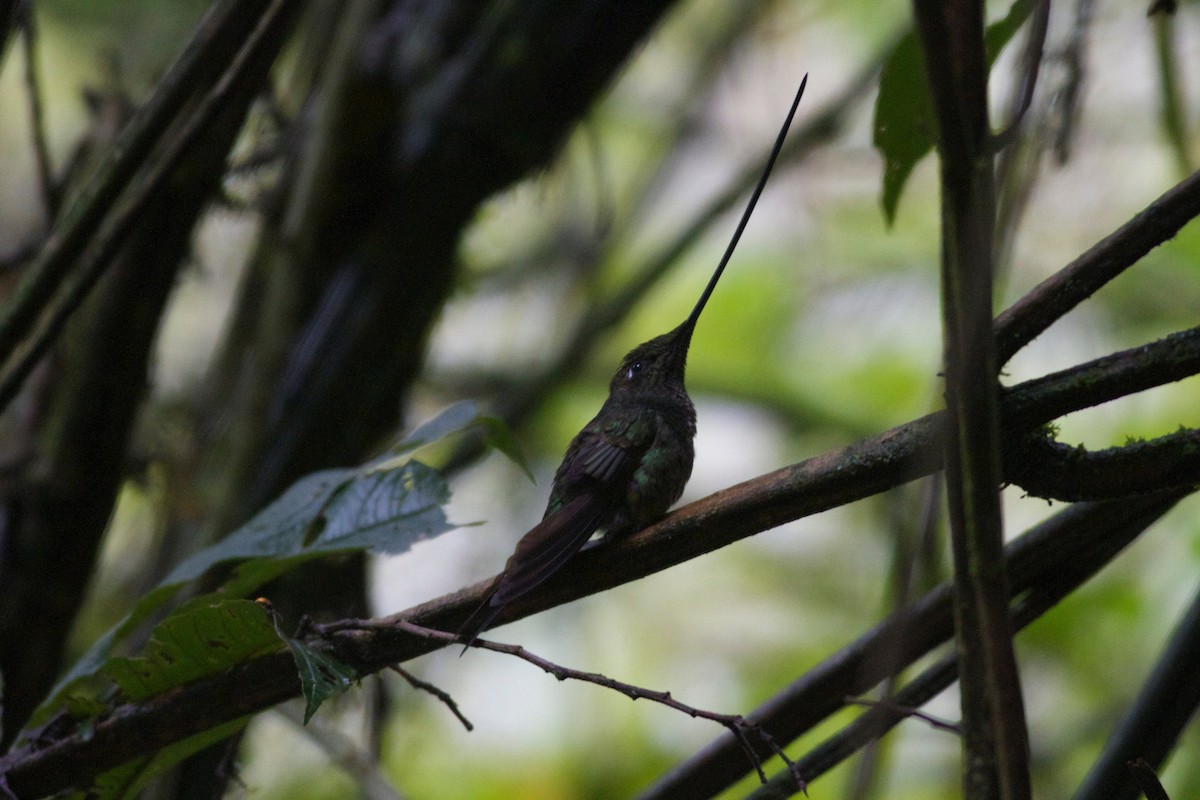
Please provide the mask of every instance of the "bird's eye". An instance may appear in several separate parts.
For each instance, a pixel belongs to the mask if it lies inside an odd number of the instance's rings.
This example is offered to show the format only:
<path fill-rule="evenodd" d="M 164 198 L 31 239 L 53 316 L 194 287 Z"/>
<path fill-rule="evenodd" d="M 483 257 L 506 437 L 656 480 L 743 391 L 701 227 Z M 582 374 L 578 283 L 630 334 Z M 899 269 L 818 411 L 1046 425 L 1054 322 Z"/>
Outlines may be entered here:
<path fill-rule="evenodd" d="M 630 365 L 627 371 L 627 379 L 631 379 L 642 370 L 642 362 L 635 362 Z"/>

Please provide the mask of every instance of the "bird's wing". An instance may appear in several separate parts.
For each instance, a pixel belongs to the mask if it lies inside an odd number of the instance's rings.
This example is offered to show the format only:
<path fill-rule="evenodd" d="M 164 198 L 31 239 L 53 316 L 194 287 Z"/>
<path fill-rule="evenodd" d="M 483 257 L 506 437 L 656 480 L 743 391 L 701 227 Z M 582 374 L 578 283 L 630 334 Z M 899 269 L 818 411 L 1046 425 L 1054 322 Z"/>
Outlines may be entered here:
<path fill-rule="evenodd" d="M 555 511 L 556 502 L 562 504 L 576 494 L 591 491 L 620 494 L 655 439 L 657 418 L 653 412 L 641 411 L 606 419 L 601 415 L 586 426 L 571 443 L 556 475 L 548 513 Z"/>
<path fill-rule="evenodd" d="M 497 581 L 487 602 L 468 619 L 459 633 L 472 639 L 493 621 L 504 605 L 534 589 L 562 567 L 611 516 L 641 459 L 654 439 L 654 417 L 633 413 L 613 419 L 600 415 L 585 427 L 571 443 L 557 472 L 546 514 L 542 520 L 522 537 Z M 475 617 L 486 611 L 479 623 L 473 624 Z"/>

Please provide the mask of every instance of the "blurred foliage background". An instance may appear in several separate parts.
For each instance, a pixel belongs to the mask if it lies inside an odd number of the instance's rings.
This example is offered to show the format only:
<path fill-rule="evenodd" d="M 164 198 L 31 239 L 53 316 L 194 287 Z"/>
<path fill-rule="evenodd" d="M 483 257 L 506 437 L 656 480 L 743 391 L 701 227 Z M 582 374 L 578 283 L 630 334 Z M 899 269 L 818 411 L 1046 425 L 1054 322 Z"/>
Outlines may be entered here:
<path fill-rule="evenodd" d="M 609 328 L 595 331 L 568 361 L 551 370 L 587 312 L 607 303 L 745 170 L 756 170 L 802 74 L 811 75 L 796 127 L 826 119 L 777 171 L 693 341 L 687 381 L 699 415 L 695 470 L 683 502 L 906 421 L 940 406 L 937 163 L 926 157 L 913 172 L 891 226 L 881 211 L 882 160 L 871 144 L 877 67 L 909 22 L 904 2 L 676 2 L 544 169 L 486 200 L 457 244 L 458 267 L 444 307 L 439 305 L 419 375 L 394 419 L 420 420 L 463 396 L 517 410 L 514 426 L 539 481 L 493 455 L 456 474 L 450 515 L 468 526 L 369 567 L 370 613 L 393 612 L 493 574 L 542 511 L 551 476 L 567 442 L 602 402 L 613 366 L 628 348 L 674 326 L 689 310 L 732 230 L 740 200 L 713 220 Z M 260 715 L 241 743 L 239 777 L 228 796 L 283 797 L 546 798 L 631 796 L 721 732 L 716 726 L 585 685 L 561 684 L 527 665 L 491 652 L 431 654 L 409 667 L 453 696 L 476 729 L 468 734 L 441 704 L 392 677 L 367 682 L 304 729 L 289 709 Z M 896 555 L 918 528 L 924 486 L 915 485 L 770 531 L 649 579 L 513 624 L 496 635 L 563 663 L 670 692 L 692 705 L 729 713 L 747 711 L 888 612 Z M 1192 168 L 1200 77 L 1200 7 L 1183 2 L 1175 15 L 1147 17 L 1145 4 L 1078 0 L 1054 4 L 1044 67 L 1019 154 L 1000 182 L 1008 208 L 1001 308 L 1139 211 Z M 167 540 L 208 489 L 180 485 L 182 467 L 203 461 L 191 423 L 196 403 L 222 403 L 210 390 L 279 175 L 271 159 L 229 175 L 193 237 L 190 261 L 176 282 L 154 351 L 150 395 L 139 416 L 132 463 L 70 641 L 77 652 L 117 619 L 182 546 Z M 1193 497 L 1168 515 L 1101 576 L 1017 638 L 1040 797 L 1065 797 L 1075 788 L 1195 591 L 1200 555 L 1200 508 Z M 45 118 L 52 164 L 62 167 L 91 128 L 83 90 L 144 97 L 194 29 L 206 3 L 44 0 L 36 4 Z M 1200 301 L 1200 233 L 1193 223 L 1021 352 L 1003 377 L 1010 384 L 1195 325 Z M 809 796 L 923 798 L 960 796 L 956 737 L 910 720 L 888 737 L 866 782 L 853 761 L 811 787 Z M 12 43 L 0 74 L 1 257 L 11 258 L 43 232 L 18 43 Z M 1059 440 L 1099 449 L 1200 424 L 1196 377 L 1062 419 Z M 274 116 L 300 114 L 292 93 L 313 54 L 292 46 L 275 72 L 277 106 L 256 105 L 234 151 L 235 162 L 270 144 L 287 149 Z M 1172 798 L 1200 796 L 1200 735 L 1193 726 L 1161 777 Z M 1015 535 L 1055 509 L 1012 488 L 1005 495 L 1006 528 Z M 994 68 L 991 92 L 999 120 L 1012 94 L 1016 47 L 1008 47 Z M 922 587 L 947 577 L 946 554 L 939 543 L 926 550 Z M 787 750 L 795 755 L 853 716 L 845 713 Z M 927 710 L 950 720 L 959 713 L 951 690 Z M 382 261 L 401 265 L 412 253 L 387 252 Z M 348 753 L 329 744 L 344 735 L 354 744 Z M 756 782 L 751 778 L 727 794 L 741 797 Z M 359 759 L 377 744 L 379 761 Z"/>

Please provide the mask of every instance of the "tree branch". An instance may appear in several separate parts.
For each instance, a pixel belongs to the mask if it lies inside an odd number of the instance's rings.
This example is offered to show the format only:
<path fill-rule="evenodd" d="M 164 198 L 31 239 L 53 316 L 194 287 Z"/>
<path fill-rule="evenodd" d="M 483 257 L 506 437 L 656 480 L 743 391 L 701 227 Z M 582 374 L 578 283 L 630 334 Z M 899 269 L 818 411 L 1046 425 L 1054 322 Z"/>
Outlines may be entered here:
<path fill-rule="evenodd" d="M 155 94 L 131 122 L 118 143 L 56 227 L 0 321 L 0 363 L 7 362 L 94 235 L 111 208 L 191 97 L 208 83 L 215 83 L 221 72 L 213 66 L 227 64 L 241 47 L 270 4 L 265 0 L 222 0 L 209 11 L 198 27 L 196 35 L 175 63 L 159 82 Z"/>
<path fill-rule="evenodd" d="M 1127 764 L 1128 769 L 1133 776 L 1146 800 L 1170 800 L 1170 799 L 1152 767 L 1143 759 L 1139 758 Z"/>
<path fill-rule="evenodd" d="M 963 793 L 968 800 L 1023 800 L 1031 796 L 1025 716 L 1008 612 L 1008 591 L 1003 558 L 1003 524 L 998 490 L 1002 473 L 996 355 L 991 327 L 995 202 L 991 133 L 988 121 L 987 65 L 983 3 L 978 0 L 914 0 L 914 12 L 937 123 L 942 202 L 942 295 L 947 417 L 945 471 L 955 579 L 955 603 L 963 719 Z"/>
<path fill-rule="evenodd" d="M 1006 478 L 1033 496 L 1069 501 L 1104 499 L 1176 488 L 1187 489 L 1200 484 L 1200 430 L 1184 429 L 1155 439 L 1094 452 L 1053 441 L 1039 431 L 1013 440 L 1012 451 L 1006 457 Z"/>
<path fill-rule="evenodd" d="M 727 489 L 679 509 L 661 521 L 627 538 L 586 548 L 538 590 L 507 606 L 496 622 L 506 623 L 646 576 L 786 522 L 843 505 L 929 473 L 940 467 L 940 414 L 932 414 L 846 448 L 818 456 Z M 298 695 L 300 687 L 290 654 L 282 653 L 248 662 L 240 667 L 145 702 L 122 705 L 97 724 L 89 737 L 73 732 L 42 746 L 28 746 L 0 760 L 0 775 L 6 774 L 15 791 L 39 796 L 84 781 L 134 756 Z M 390 629 L 389 624 L 400 620 L 443 631 L 455 631 L 484 598 L 493 578 L 380 620 L 373 631 L 346 632 L 334 641 L 337 656 L 366 674 L 414 658 L 440 646 Z M 1025 398 L 1022 384 L 1008 391 L 1007 401 L 1020 408 L 1023 424 L 1037 424 L 1044 407 Z M 1105 525 L 1140 507 L 1139 500 L 1124 500 L 1105 507 L 1096 524 Z M 1038 395 L 1043 405 L 1061 413 L 1064 404 L 1045 379 L 1038 379 Z M 928 625 L 924 622 L 905 635 L 906 646 L 917 646 Z M 870 689 L 870 683 L 860 689 L 839 688 L 838 699 Z M 1014 592 L 1022 588 L 1019 564 L 1013 563 Z M 1068 382 L 1087 370 L 1086 364 L 1059 379 Z M 1076 405 L 1086 407 L 1091 399 L 1084 397 Z M 945 638 L 940 636 L 926 645 L 930 648 Z M 1127 361 L 1127 369 L 1137 370 L 1136 362 Z M 1094 528 L 1086 529 L 1086 537 L 1097 535 Z M 1056 539 L 1046 547 L 1062 546 Z"/>
<path fill-rule="evenodd" d="M 639 578 L 781 524 L 877 493 L 940 469 L 940 414 L 932 414 L 846 447 L 764 475 L 681 508 L 658 523 L 626 539 L 583 551 L 555 580 L 508 608 L 499 621 L 506 622 Z M 135 755 L 295 696 L 300 688 L 289 654 L 249 662 L 240 668 L 150 702 L 120 707 L 99 723 L 90 740 L 71 733 L 42 747 L 23 748 L 0 760 L 0 770 L 22 792 L 41 795 L 80 782 Z M 1005 430 L 1026 430 L 1072 411 L 1200 372 L 1200 329 L 1192 329 L 1157 342 L 1012 387 L 1004 392 Z M 1127 267 L 1134 252 L 1144 252 L 1179 229 L 1171 226 L 1192 206 L 1200 214 L 1200 175 L 1184 181 L 1064 270 L 1068 275 L 1050 279 L 997 319 L 997 333 L 1023 345 L 1023 337 L 1048 325 L 1054 309 L 1070 310 L 1054 299 L 1056 292 L 1074 296 L 1081 284 L 1095 288 Z M 491 580 L 412 608 L 398 616 L 427 627 L 453 631 L 480 602 Z M 378 669 L 420 655 L 428 649 L 380 636 L 341 644 Z"/>
<path fill-rule="evenodd" d="M 1200 372 L 1200 325 L 1168 336 L 1155 342 L 1109 355 L 1023 383 L 1002 393 L 1002 405 L 1007 425 L 1023 428 L 1035 427 L 1072 412 L 1183 379 Z"/>
<path fill-rule="evenodd" d="M 189 151 L 230 103 L 233 96 L 245 90 L 247 82 L 259 81 L 282 47 L 299 8 L 283 0 L 274 0 L 263 11 L 242 47 L 196 110 L 170 139 L 162 142 L 163 150 L 129 190 L 129 195 L 116 213 L 107 218 L 79 262 L 74 275 L 56 274 L 54 270 L 36 266 L 30 292 L 20 296 L 0 326 L 0 344 L 11 326 L 15 335 L 21 335 L 15 328 L 23 313 L 44 312 L 45 318 L 23 348 L 15 352 L 0 345 L 0 359 L 11 362 L 0 378 L 0 410 L 4 409 L 16 396 L 25 380 L 55 341 L 70 317 L 85 300 L 148 205 L 183 161 Z M 62 240 L 52 235 L 38 264 L 44 265 L 56 251 L 55 246 Z M 56 288 L 61 288 L 61 295 L 56 301 L 51 296 Z M 122 145 L 119 141 L 113 149 L 120 154 Z M 31 291 L 34 286 L 40 287 L 46 294 Z"/>
<path fill-rule="evenodd" d="M 761 724 L 779 740 L 790 743 L 845 706 L 844 698 L 870 690 L 876 683 L 903 670 L 952 636 L 951 584 L 943 583 L 905 610 L 897 612 L 813 668 L 747 716 Z M 1009 544 L 1005 551 L 1012 595 L 1029 594 L 1014 613 L 1018 625 L 1025 625 L 1100 568 L 1171 508 L 1183 494 L 1175 493 L 1121 501 L 1075 505 L 1042 522 Z M 664 776 L 640 796 L 640 800 L 684 800 L 712 796 L 743 778 L 746 770 L 740 749 L 727 737 L 721 737 Z M 868 712 L 797 761 L 798 770 L 811 782 L 904 718 L 886 707 Z M 922 672 L 893 697 L 894 704 L 917 707 L 938 694 L 957 677 L 957 658 L 951 654 Z M 769 785 L 787 791 L 787 775 L 773 777 Z"/>
<path fill-rule="evenodd" d="M 773 738 L 757 724 L 740 715 L 708 711 L 679 701 L 668 691 L 652 690 L 617 680 L 598 673 L 583 671 L 563 666 L 538 655 L 521 646 L 490 641 L 472 637 L 467 646 L 476 649 L 483 649 L 513 656 L 533 665 L 560 681 L 575 680 L 611 689 L 633 700 L 645 699 L 697 718 L 713 721 L 725 727 L 741 746 L 760 778 L 765 783 L 767 779 L 762 767 L 762 760 L 751 740 L 751 735 L 770 751 L 784 761 L 792 775 L 792 784 L 803 790 L 804 784 L 799 773 L 793 770 L 793 763 Z M 373 620 L 350 620 L 314 626 L 315 633 L 322 638 L 347 630 L 399 630 L 417 637 L 443 645 L 464 644 L 463 638 L 456 634 L 428 628 L 401 619 L 382 624 Z"/>
<path fill-rule="evenodd" d="M 1198 593 L 1176 628 L 1136 699 L 1111 735 L 1098 759 L 1074 796 L 1074 800 L 1136 800 L 1140 792 L 1153 797 L 1147 789 L 1156 769 L 1160 768 L 1200 706 L 1200 682 L 1195 678 L 1200 672 L 1200 593 Z M 1131 762 L 1141 762 L 1135 771 Z"/>
<path fill-rule="evenodd" d="M 1068 312 L 1155 248 L 1175 236 L 1183 226 L 1200 214 L 1200 172 L 1196 172 L 1172 187 L 1121 227 L 1098 242 L 1063 268 L 1039 284 L 997 317 L 995 321 L 997 364 L 1001 367 L 1016 353 Z"/>

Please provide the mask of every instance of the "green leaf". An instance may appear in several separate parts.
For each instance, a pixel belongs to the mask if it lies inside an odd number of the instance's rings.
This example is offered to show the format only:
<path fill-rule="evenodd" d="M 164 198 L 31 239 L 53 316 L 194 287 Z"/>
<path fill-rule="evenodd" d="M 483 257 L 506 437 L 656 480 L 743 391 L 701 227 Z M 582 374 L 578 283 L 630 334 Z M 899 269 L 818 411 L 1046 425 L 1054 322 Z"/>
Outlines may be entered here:
<path fill-rule="evenodd" d="M 385 455 L 358 467 L 326 470 L 301 478 L 251 520 L 217 544 L 181 562 L 164 580 L 163 585 L 192 581 L 220 562 L 261 558 L 285 560 L 285 568 L 295 567 L 297 555 L 306 559 L 318 555 L 362 549 L 391 554 L 403 552 L 416 542 L 454 529 L 440 508 L 449 500 L 449 490 L 438 472 L 419 462 L 404 459 L 403 455 L 476 424 L 478 417 L 473 402 L 461 402 L 447 408 L 434 419 L 419 426 Z M 239 594 L 255 589 L 242 579 Z"/>
<path fill-rule="evenodd" d="M 210 597 L 201 597 L 189 602 L 168 616 L 153 629 L 149 642 L 141 655 L 132 658 L 116 657 L 105 663 L 101 671 L 116 684 L 125 700 L 135 702 L 207 676 L 223 672 L 241 663 L 280 650 L 280 643 L 273 624 L 266 610 L 257 603 L 247 600 L 214 600 Z"/>
<path fill-rule="evenodd" d="M 388 453 L 368 465 L 380 468 L 389 467 L 401 462 L 403 457 L 427 445 L 451 435 L 475 427 L 481 428 L 487 445 L 499 451 L 519 467 L 533 480 L 533 475 L 510 428 L 499 418 L 478 414 L 476 405 L 470 401 L 462 401 L 446 409 L 437 417 L 419 427 L 390 449 Z"/>
<path fill-rule="evenodd" d="M 397 554 L 408 550 L 416 542 L 434 537 L 455 528 L 446 518 L 442 508 L 449 498 L 449 490 L 438 472 L 414 460 L 396 469 L 372 472 L 340 485 L 328 495 L 303 526 L 291 524 L 289 529 L 296 540 L 278 543 L 273 554 L 241 563 L 223 588 L 228 595 L 245 596 L 270 580 L 313 558 L 366 549 L 376 553 Z M 244 532 L 249 540 L 270 534 L 266 531 Z M 242 529 L 225 541 L 242 534 Z"/>
<path fill-rule="evenodd" d="M 179 585 L 198 578 L 218 563 L 260 557 L 276 557 L 296 555 L 303 547 L 303 542 L 312 527 L 321 524 L 323 510 L 335 493 L 359 475 L 358 468 L 341 468 L 313 473 L 299 480 L 245 524 L 213 546 L 196 553 L 176 566 L 161 585 Z"/>
<path fill-rule="evenodd" d="M 936 135 L 936 122 L 925 79 L 923 55 L 914 30 L 902 38 L 886 61 L 880 76 L 880 86 L 875 105 L 873 143 L 884 159 L 883 189 L 881 200 L 886 221 L 892 225 L 900 194 L 915 165 L 933 148 Z"/>
<path fill-rule="evenodd" d="M 476 422 L 484 429 L 487 442 L 493 448 L 498 451 L 523 470 L 533 483 L 537 482 L 509 426 L 498 418 L 487 416 L 480 416 Z"/>
<path fill-rule="evenodd" d="M 137 659 L 108 660 L 119 643 L 141 626 L 190 583 L 218 564 L 239 562 L 220 591 L 223 598 L 244 598 L 263 584 L 310 560 L 334 554 L 365 550 L 393 554 L 408 550 L 415 542 L 452 530 L 443 510 L 450 491 L 438 472 L 410 457 L 414 451 L 480 422 L 474 404 L 465 402 L 450 407 L 409 434 L 387 454 L 358 467 L 324 470 L 300 479 L 254 517 L 216 545 L 199 552 L 177 565 L 160 585 L 142 597 L 124 619 L 98 639 L 64 677 L 30 719 L 26 732 L 52 718 L 67 698 L 75 698 L 74 709 L 94 708 L 98 678 L 118 678 L 134 690 L 143 678 L 146 692 L 171 685 L 172 677 L 153 684 L 156 673 L 155 659 L 189 645 L 186 640 L 201 630 L 162 629 L 164 651 L 149 650 Z M 203 646 L 180 654 L 184 660 L 199 659 L 191 667 L 206 669 Z M 218 624 L 216 620 L 197 617 L 191 623 Z M 174 615 L 167 620 L 173 625 L 188 624 Z M 196 601 L 212 602 L 214 595 Z"/>
<path fill-rule="evenodd" d="M 395 554 L 409 549 L 414 543 L 453 529 L 441 508 L 449 500 L 449 490 L 439 472 L 415 460 L 383 470 L 372 465 L 350 470 L 330 470 L 305 477 L 228 538 L 184 561 L 168 576 L 167 583 L 193 580 L 217 563 L 247 559 L 239 570 L 240 576 L 225 586 L 226 591 L 240 597 L 305 560 L 324 555 L 367 549 L 373 552 Z"/>
<path fill-rule="evenodd" d="M 313 649 L 298 639 L 289 639 L 288 644 L 296 662 L 306 703 L 304 721 L 305 725 L 324 701 L 335 694 L 346 691 L 359 677 L 355 669 L 343 663 L 327 653 Z"/>
<path fill-rule="evenodd" d="M 365 548 L 375 552 L 394 554 L 409 549 L 413 543 L 436 536 L 454 528 L 447 521 L 442 508 L 449 499 L 450 493 L 441 474 L 420 462 L 412 461 L 398 469 L 371 472 L 341 487 L 323 510 L 323 523 L 306 545 L 311 549 L 332 551 Z"/>
<path fill-rule="evenodd" d="M 914 30 L 900 40 L 885 63 L 880 78 L 880 89 L 875 103 L 873 143 L 885 160 L 881 201 L 885 219 L 890 226 L 893 222 L 901 193 L 914 167 L 936 144 L 937 124 L 926 80 L 923 53 Z M 1004 47 L 1029 16 L 1034 6 L 1034 0 L 1016 0 L 1005 17 L 989 26 L 985 33 L 989 71 Z"/>
<path fill-rule="evenodd" d="M 23 736 L 35 730 L 54 716 L 65 702 L 67 713 L 74 719 L 99 716 L 99 711 L 88 711 L 96 708 L 94 683 L 103 666 L 118 642 L 143 625 L 149 617 L 178 592 L 180 585 L 162 585 L 144 595 L 124 618 L 93 642 L 85 654 L 76 661 L 50 692 L 46 700 L 33 712 L 23 731 Z"/>
<path fill-rule="evenodd" d="M 120 701 L 136 702 L 207 676 L 220 673 L 248 660 L 279 651 L 283 647 L 271 617 L 263 607 L 253 601 L 223 599 L 210 595 L 196 598 L 177 609 L 154 627 L 143 653 L 133 658 L 118 657 L 107 660 L 97 669 L 97 675 L 107 678 L 118 688 Z M 90 798 L 134 798 L 152 777 L 169 769 L 194 753 L 237 732 L 249 718 L 241 718 L 192 736 L 162 749 L 150 757 L 140 757 L 101 774 L 82 796 Z M 95 718 L 108 708 L 82 699 L 83 705 L 68 703 L 72 717 Z"/>
<path fill-rule="evenodd" d="M 243 717 L 223 724 L 165 747 L 150 757 L 141 757 L 112 769 L 98 776 L 87 790 L 71 796 L 93 800 L 132 800 L 137 797 L 153 778 L 169 770 L 190 756 L 237 733 L 247 724 L 249 717 Z"/>
<path fill-rule="evenodd" d="M 409 452 L 464 430 L 474 425 L 480 418 L 476 405 L 470 401 L 461 401 L 445 409 L 435 418 L 419 426 L 390 450 L 392 455 Z"/>

